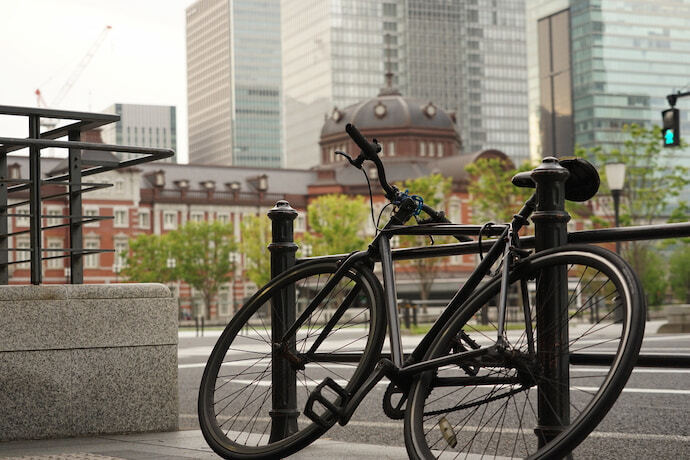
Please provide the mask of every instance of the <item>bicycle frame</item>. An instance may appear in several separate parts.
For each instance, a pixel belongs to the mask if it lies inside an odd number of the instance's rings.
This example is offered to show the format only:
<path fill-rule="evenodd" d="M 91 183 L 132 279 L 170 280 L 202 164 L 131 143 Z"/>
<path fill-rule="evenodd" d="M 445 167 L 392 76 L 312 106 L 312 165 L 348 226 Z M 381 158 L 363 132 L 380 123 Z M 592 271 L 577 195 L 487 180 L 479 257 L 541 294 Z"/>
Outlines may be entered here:
<path fill-rule="evenodd" d="M 439 224 L 420 226 L 395 226 L 382 230 L 372 242 L 369 249 L 338 257 L 328 256 L 314 259 L 323 260 L 338 260 L 340 267 L 299 316 L 291 328 L 286 331 L 283 340 L 295 334 L 301 325 L 333 289 L 350 269 L 361 263 L 371 264 L 377 262 L 381 262 L 386 315 L 389 327 L 390 353 L 391 359 L 398 371 L 402 371 L 405 366 L 420 361 L 435 336 L 458 309 L 466 302 L 496 261 L 511 248 L 506 243 L 512 239 L 512 229 L 521 227 L 520 219 L 515 218 L 511 224 L 491 226 L 486 233 L 490 236 L 498 236 L 497 240 L 490 240 L 490 248 L 483 259 L 450 301 L 429 331 L 408 357 L 404 356 L 401 342 L 400 321 L 397 312 L 397 298 L 393 263 L 396 259 L 390 245 L 390 238 L 397 235 L 407 235 L 411 234 L 430 236 L 453 235 L 476 235 L 480 230 L 481 226 L 454 224 Z M 446 249 L 442 246 L 428 246 L 416 249 L 419 253 L 413 258 L 426 258 L 447 256 Z M 337 311 L 326 325 L 315 342 L 314 348 L 328 335 L 339 318 Z M 355 296 L 346 299 L 340 309 L 344 311 Z M 312 349 L 306 354 L 324 359 L 324 356 L 315 354 Z M 353 356 L 351 361 L 358 361 L 357 357 Z M 500 314 L 505 315 L 505 307 Z M 503 276 L 507 276 L 506 270 Z"/>

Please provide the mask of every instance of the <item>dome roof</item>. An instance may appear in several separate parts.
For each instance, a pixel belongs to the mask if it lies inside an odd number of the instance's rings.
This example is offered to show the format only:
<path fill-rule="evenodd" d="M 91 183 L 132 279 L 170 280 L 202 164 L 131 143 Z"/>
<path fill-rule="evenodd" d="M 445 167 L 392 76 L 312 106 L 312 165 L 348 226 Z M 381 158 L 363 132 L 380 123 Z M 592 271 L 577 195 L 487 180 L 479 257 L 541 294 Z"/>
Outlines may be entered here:
<path fill-rule="evenodd" d="M 424 129 L 456 131 L 455 114 L 447 112 L 436 106 L 431 102 L 409 97 L 403 97 L 398 91 L 385 87 L 378 96 L 350 106 L 343 109 L 334 108 L 324 123 L 321 133 L 321 138 L 344 134 L 346 123 L 352 123 L 361 131 L 369 130 L 394 129 Z"/>

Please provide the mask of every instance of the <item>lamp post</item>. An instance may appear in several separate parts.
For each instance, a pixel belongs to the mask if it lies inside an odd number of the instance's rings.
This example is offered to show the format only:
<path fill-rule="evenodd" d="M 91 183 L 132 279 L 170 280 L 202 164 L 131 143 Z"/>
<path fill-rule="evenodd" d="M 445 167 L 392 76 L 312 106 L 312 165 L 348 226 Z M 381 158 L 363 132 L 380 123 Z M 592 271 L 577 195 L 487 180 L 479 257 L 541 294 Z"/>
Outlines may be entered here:
<path fill-rule="evenodd" d="M 618 162 L 616 163 L 610 163 L 605 165 L 605 168 L 608 185 L 612 195 L 614 203 L 615 226 L 618 227 L 620 225 L 619 216 L 620 198 L 624 185 L 625 180 L 626 164 Z M 622 310 L 618 307 L 614 312 L 614 321 L 619 324 L 623 319 Z M 616 253 L 620 255 L 620 241 L 616 241 Z M 597 321 L 598 319 L 598 304 L 597 306 Z"/>
<path fill-rule="evenodd" d="M 616 228 L 620 225 L 619 217 L 620 197 L 624 186 L 626 169 L 626 165 L 623 163 L 610 163 L 605 165 L 605 169 L 608 185 L 612 195 L 614 203 L 615 223 Z M 620 242 L 616 240 L 616 252 L 620 254 Z"/>

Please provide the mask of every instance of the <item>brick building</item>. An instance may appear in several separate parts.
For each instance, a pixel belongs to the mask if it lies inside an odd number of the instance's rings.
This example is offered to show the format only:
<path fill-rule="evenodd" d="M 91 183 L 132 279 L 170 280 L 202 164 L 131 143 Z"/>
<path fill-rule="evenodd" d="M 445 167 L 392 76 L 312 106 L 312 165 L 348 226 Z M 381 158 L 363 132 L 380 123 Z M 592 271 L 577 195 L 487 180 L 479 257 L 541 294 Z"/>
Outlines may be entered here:
<path fill-rule="evenodd" d="M 445 210 L 451 222 L 471 223 L 471 202 L 467 192 L 468 176 L 464 168 L 470 162 L 486 157 L 509 158 L 499 150 L 489 150 L 467 155 L 460 155 L 460 141 L 454 116 L 428 102 L 404 97 L 388 86 L 376 97 L 343 109 L 334 108 L 325 121 L 321 135 L 322 164 L 310 170 L 301 170 L 162 163 L 147 164 L 88 177 L 89 181 L 110 183 L 114 186 L 83 194 L 83 214 L 96 220 L 84 224 L 84 249 L 114 249 L 115 253 L 89 254 L 84 261 L 84 283 L 111 283 L 124 281 L 120 275 L 129 238 L 142 234 L 162 234 L 175 229 L 189 220 L 232 222 L 237 240 L 241 240 L 240 223 L 245 215 L 264 215 L 279 200 L 286 199 L 299 213 L 295 223 L 296 240 L 308 229 L 306 211 L 308 203 L 320 195 L 338 193 L 356 196 L 368 195 L 368 187 L 362 173 L 334 154 L 336 149 L 358 154 L 354 144 L 344 132 L 345 123 L 353 123 L 369 138 L 376 137 L 383 146 L 383 157 L 389 182 L 393 183 L 438 172 L 452 179 L 452 193 Z M 232 281 L 224 286 L 210 312 L 211 317 L 228 318 L 256 288 L 242 275 L 243 257 L 235 253 L 238 267 Z M 445 260 L 434 284 L 431 297 L 442 297 L 455 290 L 476 263 L 476 255 L 450 257 Z M 44 283 L 65 283 L 69 276 L 68 259 L 56 258 L 43 261 Z M 63 223 L 68 211 L 68 202 L 48 199 L 43 202 L 44 226 Z M 187 316 L 202 301 L 188 286 L 178 283 L 170 286 L 180 299 L 181 316 Z M 418 299 L 418 282 L 409 268 L 400 267 L 399 292 L 401 298 Z M 44 230 L 42 247 L 56 251 L 69 245 L 65 227 Z M 13 285 L 30 283 L 28 262 L 10 265 L 10 280 Z M 8 157 L 10 177 L 27 177 L 29 160 L 24 157 Z M 41 166 L 46 176 L 63 171 L 67 161 L 46 157 Z M 9 248 L 29 248 L 28 233 L 11 236 Z M 10 233 L 28 229 L 28 218 L 19 216 L 10 219 Z M 377 184 L 372 180 L 375 215 L 386 204 Z M 364 233 L 373 238 L 375 224 L 368 219 Z M 21 252 L 12 252 L 10 262 L 26 258 Z M 18 207 L 16 214 L 28 214 L 28 207 Z M 370 179 L 376 178 L 375 170 L 369 170 Z M 98 140 L 98 133 L 93 133 L 90 140 Z M 84 156 L 97 153 L 85 151 Z"/>

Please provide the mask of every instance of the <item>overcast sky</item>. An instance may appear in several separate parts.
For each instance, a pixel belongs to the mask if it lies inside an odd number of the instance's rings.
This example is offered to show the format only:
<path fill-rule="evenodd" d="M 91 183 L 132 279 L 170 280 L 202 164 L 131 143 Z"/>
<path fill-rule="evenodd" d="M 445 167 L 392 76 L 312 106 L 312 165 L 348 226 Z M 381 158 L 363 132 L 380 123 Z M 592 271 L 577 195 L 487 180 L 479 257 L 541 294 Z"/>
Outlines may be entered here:
<path fill-rule="evenodd" d="M 185 8 L 195 0 L 0 0 L 0 55 L 2 59 L 0 82 L 0 105 L 36 106 L 35 90 L 39 88 L 49 106 L 107 25 L 113 26 L 107 37 L 69 92 L 56 108 L 99 112 L 114 103 L 177 105 L 178 157 L 181 162 L 188 161 L 187 138 L 185 36 Z M 27 121 L 0 116 L 0 136 L 22 137 L 28 134 Z"/>

